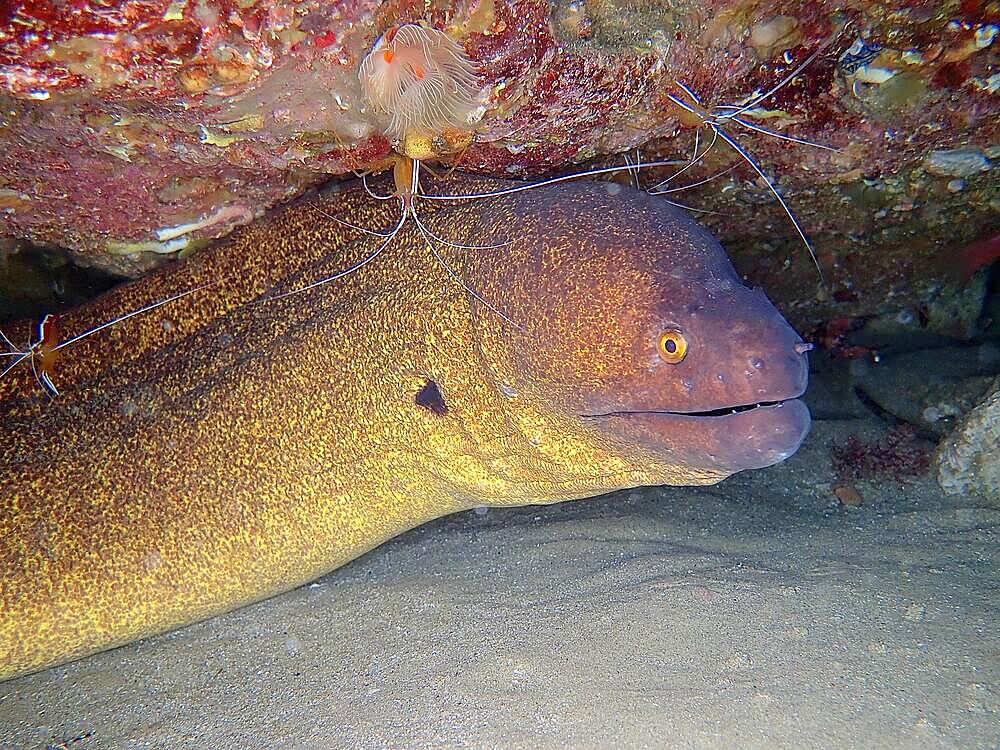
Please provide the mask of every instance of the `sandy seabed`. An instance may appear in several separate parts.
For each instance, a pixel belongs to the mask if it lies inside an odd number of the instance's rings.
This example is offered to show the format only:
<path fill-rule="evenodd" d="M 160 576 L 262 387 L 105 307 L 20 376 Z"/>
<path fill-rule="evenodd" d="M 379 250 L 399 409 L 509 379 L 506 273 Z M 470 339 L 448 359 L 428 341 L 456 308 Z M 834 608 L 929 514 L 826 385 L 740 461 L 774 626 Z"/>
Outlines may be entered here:
<path fill-rule="evenodd" d="M 862 507 L 843 508 L 831 494 L 830 445 L 852 434 L 873 435 L 884 429 L 874 420 L 819 420 L 803 449 L 784 465 L 736 476 L 712 488 L 649 488 L 561 505 L 457 514 L 408 533 L 311 585 L 198 625 L 0 685 L 0 748 L 143 748 L 951 748 L 995 750 L 1000 744 L 1000 512 L 973 498 L 945 498 L 930 477 L 861 483 Z"/>

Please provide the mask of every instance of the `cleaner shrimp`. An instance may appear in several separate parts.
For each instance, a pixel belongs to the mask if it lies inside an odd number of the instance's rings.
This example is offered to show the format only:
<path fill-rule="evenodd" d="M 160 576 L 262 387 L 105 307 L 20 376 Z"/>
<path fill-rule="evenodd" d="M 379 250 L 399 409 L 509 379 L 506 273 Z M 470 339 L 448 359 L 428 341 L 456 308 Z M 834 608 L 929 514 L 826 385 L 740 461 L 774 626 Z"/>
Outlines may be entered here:
<path fill-rule="evenodd" d="M 704 105 L 700 97 L 688 86 L 679 80 L 674 81 L 687 99 L 668 92 L 667 98 L 686 113 L 694 117 L 698 128 L 707 127 L 713 135 L 708 146 L 698 155 L 698 133 L 696 129 L 695 154 L 691 162 L 682 172 L 702 160 L 720 139 L 729 145 L 758 175 L 781 206 L 808 252 L 822 283 L 823 272 L 811 243 L 791 208 L 777 188 L 773 180 L 745 147 L 722 126 L 730 123 L 770 137 L 837 153 L 837 148 L 765 128 L 750 121 L 741 115 L 752 111 L 787 85 L 805 70 L 840 34 L 834 33 L 826 39 L 801 63 L 770 89 L 739 105 L 722 104 L 709 108 Z M 650 194 L 661 194 L 666 191 L 662 187 L 681 172 L 679 172 L 649 189 Z"/>
<path fill-rule="evenodd" d="M 198 286 L 153 302 L 87 329 L 65 340 L 60 340 L 58 316 L 51 314 L 46 314 L 35 327 L 34 335 L 30 330 L 27 342 L 23 349 L 15 345 L 9 336 L 0 329 L 0 339 L 9 351 L 0 352 L 0 357 L 10 358 L 0 373 L 0 380 L 24 361 L 31 367 L 33 378 L 43 390 L 51 401 L 60 394 L 53 377 L 56 363 L 62 350 L 83 339 L 119 324 L 133 317 L 146 313 L 207 288 L 219 282 L 213 282 Z"/>
<path fill-rule="evenodd" d="M 767 136 L 838 153 L 837 148 L 765 128 L 750 121 L 744 115 L 753 110 L 786 86 L 804 71 L 840 34 L 835 32 L 822 42 L 807 58 L 767 91 L 752 96 L 747 102 L 737 105 L 722 104 L 707 109 L 692 88 L 679 81 L 674 81 L 686 98 L 667 92 L 667 98 L 687 114 L 692 115 L 696 126 L 693 152 L 689 160 L 670 176 L 647 189 L 650 195 L 663 195 L 679 192 L 708 183 L 735 169 L 735 165 L 708 177 L 682 186 L 670 187 L 670 183 L 702 161 L 720 139 L 728 144 L 761 178 L 784 211 L 807 251 L 819 275 L 820 282 L 824 284 L 824 276 L 813 246 L 791 208 L 763 167 L 739 141 L 723 127 L 730 123 Z M 626 156 L 626 165 L 582 171 L 500 190 L 460 195 L 422 195 L 425 200 L 453 201 L 496 197 L 578 178 L 626 171 L 632 173 L 637 188 L 639 169 L 666 166 L 675 166 L 679 163 L 674 160 L 642 162 L 637 155 L 635 163 Z M 713 135 L 705 148 L 700 147 L 699 130 L 706 126 Z M 704 210 L 668 201 L 684 209 L 699 212 Z"/>

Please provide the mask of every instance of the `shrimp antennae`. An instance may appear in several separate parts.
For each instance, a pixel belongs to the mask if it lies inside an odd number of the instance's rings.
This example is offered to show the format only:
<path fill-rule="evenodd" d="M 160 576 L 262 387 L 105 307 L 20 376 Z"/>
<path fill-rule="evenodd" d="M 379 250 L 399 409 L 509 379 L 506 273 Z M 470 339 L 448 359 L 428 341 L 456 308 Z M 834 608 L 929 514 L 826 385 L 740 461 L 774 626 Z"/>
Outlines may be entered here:
<path fill-rule="evenodd" d="M 719 105 L 710 112 L 706 111 L 696 93 L 680 81 L 674 82 L 689 97 L 691 104 L 670 93 L 666 96 L 676 105 L 696 117 L 714 133 L 713 138 L 722 138 L 763 179 L 769 190 L 781 205 L 807 250 L 819 275 L 821 283 L 825 283 L 823 272 L 813 247 L 795 216 L 772 180 L 745 148 L 722 128 L 721 123 L 726 120 L 732 121 L 750 130 L 785 140 L 836 152 L 836 148 L 776 132 L 749 122 L 739 116 L 757 106 L 790 82 L 818 57 L 836 38 L 838 34 L 831 34 L 800 64 L 770 89 L 740 106 L 730 105 Z"/>
<path fill-rule="evenodd" d="M 452 278 L 468 293 L 495 314 L 508 323 L 519 330 L 524 330 L 508 316 L 484 298 L 481 294 L 462 279 L 459 275 L 438 251 L 437 245 L 447 245 L 460 249 L 491 249 L 504 246 L 507 242 L 489 246 L 467 246 L 445 240 L 441 238 L 426 227 L 417 214 L 412 196 L 419 195 L 419 182 L 420 160 L 414 160 L 411 182 L 411 198 L 409 202 L 408 209 L 417 227 L 435 258 Z"/>
<path fill-rule="evenodd" d="M 409 159 L 409 185 L 405 188 L 397 187 L 398 192 L 396 196 L 400 202 L 400 216 L 395 226 L 390 232 L 379 232 L 336 217 L 317 207 L 317 211 L 332 221 L 370 236 L 378 237 L 383 240 L 376 250 L 351 267 L 317 280 L 295 290 L 264 298 L 260 301 L 272 301 L 310 290 L 344 277 L 358 270 L 374 260 L 383 252 L 402 229 L 407 219 L 412 219 L 426 240 L 464 250 L 477 250 L 494 249 L 505 246 L 508 242 L 483 245 L 467 245 L 443 238 L 433 233 L 418 217 L 413 200 L 420 195 L 419 184 L 420 160 Z M 454 273 L 449 265 L 441 259 L 432 244 L 431 249 L 435 256 L 449 272 Z M 495 309 L 473 290 L 462 284 L 477 298 L 491 309 Z M 379 199 L 384 198 L 372 192 L 363 179 L 364 188 L 369 195 Z M 497 311 L 504 319 L 509 319 Z"/>
<path fill-rule="evenodd" d="M 94 327 L 63 341 L 54 347 L 55 352 L 82 339 L 133 317 L 152 310 L 197 292 L 221 283 L 221 280 L 215 280 L 195 287 L 141 307 Z"/>
<path fill-rule="evenodd" d="M 819 149 L 830 151 L 836 153 L 841 152 L 838 148 L 825 144 L 771 130 L 747 121 L 741 118 L 732 118 L 732 121 L 750 130 L 770 136 L 778 139 L 809 146 Z"/>
<path fill-rule="evenodd" d="M 447 201 L 457 201 L 471 199 L 478 199 L 502 196 L 589 176 L 618 173 L 635 169 L 635 165 L 626 164 L 615 166 L 582 171 L 546 179 L 541 181 L 488 192 L 454 195 L 444 195 L 422 194 L 421 198 L 430 200 Z M 674 160 L 662 160 L 658 161 L 646 162 L 641 165 L 646 168 L 664 166 L 678 166 L 687 163 Z"/>
<path fill-rule="evenodd" d="M 30 349 L 24 352 L 18 351 L 6 352 L 5 355 L 18 357 L 10 363 L 0 374 L 0 379 L 5 375 L 22 361 L 31 355 Z"/>
<path fill-rule="evenodd" d="M 437 238 L 414 216 L 418 228 L 427 243 L 428 247 L 436 259 L 453 279 L 468 293 L 492 312 L 519 331 L 524 329 L 502 311 L 491 303 L 477 291 L 467 283 L 460 276 L 444 258 L 435 246 Z"/>
<path fill-rule="evenodd" d="M 274 301 L 302 293 L 352 274 L 377 259 L 388 246 L 402 228 L 407 216 L 406 211 L 401 211 L 400 218 L 395 227 L 388 235 L 384 235 L 357 227 L 361 231 L 379 235 L 384 237 L 384 241 L 380 243 L 375 250 L 350 267 L 310 283 L 300 288 L 287 292 L 263 298 L 260 302 Z M 400 196 L 401 206 L 404 200 Z"/>
<path fill-rule="evenodd" d="M 766 92 L 754 98 L 749 102 L 737 108 L 731 113 L 721 115 L 716 119 L 732 119 L 739 116 L 744 112 L 755 107 L 773 95 L 790 82 L 806 68 L 837 38 L 838 34 L 834 33 L 829 36 L 800 64 L 770 89 Z M 691 94 L 690 90 L 678 83 L 687 93 Z"/>
<path fill-rule="evenodd" d="M 421 161 L 414 159 L 411 182 L 410 197 L 407 208 L 410 215 L 419 228 L 442 244 L 466 250 L 495 249 L 507 245 L 510 241 L 506 242 L 484 245 L 465 245 L 451 241 L 434 234 L 422 224 L 416 213 L 415 202 L 416 197 L 427 197 L 419 192 L 419 175 L 421 168 Z"/>
<path fill-rule="evenodd" d="M 637 191 L 641 190 L 640 177 L 640 171 L 643 165 L 642 162 L 640 149 L 636 146 L 635 153 L 635 163 L 632 162 L 629 154 L 625 154 L 624 156 L 628 170 L 632 177 L 634 186 Z"/>
<path fill-rule="evenodd" d="M 726 215 L 722 212 L 709 209 L 700 208 L 668 199 L 664 198 L 663 201 L 674 207 L 700 214 L 707 214 L 723 216 Z M 662 195 L 662 193 L 649 193 L 652 195 Z"/>
<path fill-rule="evenodd" d="M 734 170 L 736 166 L 731 166 L 712 175 L 692 183 L 687 184 L 672 188 L 658 189 L 659 185 L 646 191 L 652 195 L 661 195 L 688 190 L 711 182 Z M 664 184 L 674 177 L 671 177 L 658 184 Z"/>
<path fill-rule="evenodd" d="M 370 188 L 367 181 L 367 173 L 361 175 L 363 186 L 367 194 L 374 199 L 379 200 L 388 200 L 394 196 L 390 194 L 386 195 L 380 195 L 373 192 Z"/>
<path fill-rule="evenodd" d="M 0 337 L 6 345 L 11 351 L 0 353 L 0 356 L 16 356 L 22 354 L 18 348 L 7 336 L 0 328 Z"/>
<path fill-rule="evenodd" d="M 812 246 L 790 208 L 773 183 L 771 179 L 747 151 L 732 137 L 716 124 L 712 118 L 703 120 L 714 133 L 732 147 L 754 170 L 765 182 L 770 191 L 780 203 L 806 248 L 820 277 L 821 282 L 825 283 L 822 269 Z M 694 108 L 683 102 L 671 93 L 666 95 L 676 104 L 692 114 L 698 115 Z"/>
<path fill-rule="evenodd" d="M 658 194 L 656 191 L 699 163 L 714 147 L 718 138 L 718 133 L 713 132 L 713 136 L 708 146 L 699 154 L 698 149 L 699 139 L 698 132 L 696 129 L 695 134 L 695 146 L 690 160 L 680 169 L 673 174 L 658 183 L 648 190 L 651 194 Z"/>
<path fill-rule="evenodd" d="M 7 356 L 15 358 L 0 372 L 0 379 L 23 361 L 28 360 L 35 380 L 43 387 L 50 399 L 60 394 L 53 382 L 49 371 L 51 364 L 45 364 L 44 360 L 48 356 L 45 352 L 53 353 L 92 335 L 118 324 L 133 317 L 150 311 L 204 289 L 219 284 L 220 279 L 184 291 L 143 306 L 86 330 L 57 344 L 47 343 L 51 332 L 47 329 L 50 320 L 54 324 L 54 316 L 45 316 L 39 326 L 39 339 L 33 342 L 29 326 L 28 342 L 24 350 L 20 350 L 1 329 L 0 338 L 13 351 L 1 352 L 0 356 Z M 36 367 L 35 358 L 40 356 L 43 360 L 42 368 Z"/>

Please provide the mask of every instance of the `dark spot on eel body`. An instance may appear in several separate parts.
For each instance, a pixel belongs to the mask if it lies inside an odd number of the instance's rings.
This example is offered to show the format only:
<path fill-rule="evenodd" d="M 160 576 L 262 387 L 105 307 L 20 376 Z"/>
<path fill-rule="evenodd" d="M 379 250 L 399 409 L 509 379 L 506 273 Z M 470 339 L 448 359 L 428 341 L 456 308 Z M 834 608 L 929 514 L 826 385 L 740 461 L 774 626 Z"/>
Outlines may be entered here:
<path fill-rule="evenodd" d="M 416 394 L 414 400 L 417 405 L 426 408 L 432 413 L 438 416 L 444 416 L 448 414 L 448 409 L 438 385 L 432 379 L 427 379 L 424 385 Z"/>

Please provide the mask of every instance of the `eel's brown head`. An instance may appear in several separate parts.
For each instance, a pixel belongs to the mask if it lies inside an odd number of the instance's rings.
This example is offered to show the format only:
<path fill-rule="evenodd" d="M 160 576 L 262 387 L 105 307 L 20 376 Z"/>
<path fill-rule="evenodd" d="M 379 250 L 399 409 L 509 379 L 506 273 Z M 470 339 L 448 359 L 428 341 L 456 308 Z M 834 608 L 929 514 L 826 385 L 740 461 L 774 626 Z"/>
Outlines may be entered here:
<path fill-rule="evenodd" d="M 580 420 L 610 444 L 638 446 L 663 461 L 692 472 L 707 471 L 720 478 L 740 470 L 771 465 L 793 454 L 809 431 L 809 413 L 799 398 L 807 386 L 807 347 L 761 291 L 744 286 L 718 242 L 692 220 L 664 202 L 639 192 L 598 184 L 577 184 L 529 191 L 497 208 L 502 217 L 484 231 L 511 239 L 502 268 L 491 280 L 476 274 L 515 323 L 496 339 L 509 366 L 502 368 L 510 390 L 532 392 Z"/>

